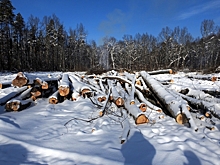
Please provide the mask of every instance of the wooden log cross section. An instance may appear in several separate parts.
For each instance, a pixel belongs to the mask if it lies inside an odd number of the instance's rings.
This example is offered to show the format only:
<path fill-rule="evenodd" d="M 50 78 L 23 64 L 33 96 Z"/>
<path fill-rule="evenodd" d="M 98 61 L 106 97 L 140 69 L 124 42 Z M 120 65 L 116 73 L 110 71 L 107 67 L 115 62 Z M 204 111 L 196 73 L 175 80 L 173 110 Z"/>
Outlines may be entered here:
<path fill-rule="evenodd" d="M 19 72 L 16 77 L 14 80 L 13 78 L 12 85 L 17 87 L 21 87 L 27 84 L 28 82 L 28 78 L 23 74 L 25 73 Z"/>
<path fill-rule="evenodd" d="M 6 111 L 20 111 L 25 109 L 31 105 L 32 101 L 33 100 L 28 99 L 30 100 L 19 100 L 13 99 L 15 100 L 11 100 L 6 103 L 5 108 Z"/>
<path fill-rule="evenodd" d="M 84 98 L 87 97 L 91 97 L 92 93 L 92 91 L 90 87 L 86 84 L 77 79 L 77 77 L 75 76 L 69 76 L 70 81 L 71 81 L 73 93 L 72 98 L 74 101 L 78 96 L 79 94 L 80 95 L 84 97 Z M 78 95 L 76 94 L 78 93 Z"/>
<path fill-rule="evenodd" d="M 62 96 L 67 96 L 70 92 L 70 83 L 68 74 L 63 74 L 62 78 L 58 87 L 59 94 Z"/>

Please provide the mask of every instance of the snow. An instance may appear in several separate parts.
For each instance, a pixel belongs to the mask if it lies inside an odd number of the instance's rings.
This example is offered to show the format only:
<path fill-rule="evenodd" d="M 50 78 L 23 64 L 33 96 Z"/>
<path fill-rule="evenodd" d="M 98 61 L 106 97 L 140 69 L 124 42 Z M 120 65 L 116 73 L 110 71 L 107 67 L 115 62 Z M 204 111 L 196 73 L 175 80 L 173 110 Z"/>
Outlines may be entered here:
<path fill-rule="evenodd" d="M 198 165 L 220 165 L 220 120 L 214 120 L 216 124 L 214 130 L 209 130 L 203 126 L 210 123 L 210 119 L 203 121 L 196 120 L 198 131 L 176 123 L 175 119 L 156 111 L 146 111 L 145 114 L 150 119 L 150 123 L 135 125 L 133 117 L 127 115 L 126 120 L 119 118 L 117 108 L 112 109 L 112 114 L 106 114 L 102 117 L 99 117 L 99 108 L 91 102 L 89 98 L 78 97 L 77 101 L 64 100 L 66 101 L 54 105 L 48 103 L 48 98 L 39 98 L 28 108 L 19 112 L 4 112 L 4 106 L 0 106 L 0 165 L 8 165 L 31 164 L 44 165 L 48 164 L 65 165 L 121 165 L 125 164 L 150 165 L 159 165 L 163 164 L 168 165 L 183 165 L 187 164 Z M 154 75 L 153 78 L 161 80 L 173 79 L 176 84 L 184 87 L 189 86 L 193 89 L 214 89 L 219 90 L 219 82 L 213 82 L 202 80 L 189 80 L 183 72 L 173 75 L 166 74 Z M 0 82 L 9 81 L 16 77 L 16 74 L 0 74 Z M 0 98 L 2 98 L 13 90 L 13 86 L 5 89 L 0 89 Z M 50 74 L 37 72 L 32 74 L 40 78 L 44 75 Z M 129 126 L 130 132 L 126 141 L 122 145 L 120 141 L 125 139 Z M 53 77 L 60 76 L 59 72 L 50 73 Z M 75 73 L 68 72 L 69 75 L 74 75 Z M 127 128 L 122 128 L 124 124 Z"/>

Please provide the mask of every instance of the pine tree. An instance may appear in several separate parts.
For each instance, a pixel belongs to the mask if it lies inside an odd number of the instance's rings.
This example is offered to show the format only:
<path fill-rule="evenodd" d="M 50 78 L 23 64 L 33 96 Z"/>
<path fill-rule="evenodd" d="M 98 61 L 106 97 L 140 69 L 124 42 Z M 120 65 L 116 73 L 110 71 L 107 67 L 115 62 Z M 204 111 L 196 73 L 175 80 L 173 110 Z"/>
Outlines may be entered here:
<path fill-rule="evenodd" d="M 13 24 L 14 19 L 14 15 L 13 10 L 15 9 L 12 5 L 10 0 L 1 0 L 0 3 L 0 46 L 1 44 L 0 51 L 0 61 L 1 67 L 0 69 L 4 70 L 6 69 L 11 70 L 12 68 L 11 62 L 12 58 L 12 41 L 11 32 Z"/>

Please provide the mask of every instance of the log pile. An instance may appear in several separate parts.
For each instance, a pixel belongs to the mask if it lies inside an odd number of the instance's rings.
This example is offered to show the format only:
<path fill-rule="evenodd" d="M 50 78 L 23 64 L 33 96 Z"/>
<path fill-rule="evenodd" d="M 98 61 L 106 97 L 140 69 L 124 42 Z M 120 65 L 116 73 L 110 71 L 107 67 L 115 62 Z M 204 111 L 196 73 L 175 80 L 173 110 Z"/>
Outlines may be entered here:
<path fill-rule="evenodd" d="M 66 100 L 68 100 L 76 102 L 81 99 L 87 99 L 93 103 L 97 108 L 98 114 L 97 118 L 101 118 L 106 115 L 112 114 L 114 108 L 114 113 L 118 113 L 117 116 L 121 118 L 121 124 L 123 128 L 121 143 L 124 143 L 129 133 L 130 123 L 126 116 L 131 116 L 135 125 L 145 124 L 154 122 L 149 114 L 153 112 L 158 114 L 158 120 L 163 120 L 164 116 L 168 115 L 174 119 L 178 124 L 187 126 L 192 128 L 196 131 L 198 130 L 198 126 L 194 120 L 203 120 L 205 117 L 210 119 L 214 117 L 220 120 L 220 99 L 213 96 L 201 90 L 198 90 L 187 87 L 178 86 L 175 80 L 170 83 L 165 83 L 153 77 L 158 74 L 171 74 L 174 72 L 170 69 L 166 70 L 162 70 L 149 72 L 143 71 L 134 73 L 130 73 L 126 71 L 119 73 L 112 71 L 99 75 L 87 75 L 79 76 L 75 74 L 63 73 L 61 77 L 57 78 L 39 78 L 19 72 L 12 82 L 1 83 L 2 88 L 14 87 L 15 91 L 0 99 L 0 104 L 5 106 L 5 111 L 20 111 L 25 109 L 32 105 L 32 103 L 40 98 L 47 98 L 49 104 L 59 104 Z M 213 128 L 212 125 L 206 125 L 207 128 Z M 213 81 L 214 80 L 209 78 L 205 80 Z M 216 78 L 215 83 L 219 80 Z"/>

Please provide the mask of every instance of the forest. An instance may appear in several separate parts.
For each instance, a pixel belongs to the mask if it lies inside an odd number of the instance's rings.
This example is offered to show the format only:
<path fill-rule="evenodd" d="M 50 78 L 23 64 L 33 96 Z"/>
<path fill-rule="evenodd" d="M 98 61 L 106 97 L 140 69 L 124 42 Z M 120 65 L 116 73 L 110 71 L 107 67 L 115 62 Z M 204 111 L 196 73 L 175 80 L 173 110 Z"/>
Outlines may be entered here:
<path fill-rule="evenodd" d="M 118 69 L 125 69 L 137 71 L 146 70 L 146 71 L 170 68 L 178 70 L 187 70 L 191 71 L 198 70 L 208 72 L 213 72 L 220 64 L 220 27 L 216 25 L 213 20 L 206 19 L 202 21 L 200 29 L 202 37 L 193 38 L 187 28 L 178 26 L 173 29 L 166 27 L 162 28 L 158 36 L 154 36 L 147 33 L 141 34 L 137 33 L 135 36 L 129 35 L 124 35 L 120 41 L 115 38 L 110 36 L 103 37 L 103 42 L 100 46 L 93 40 L 88 42 L 87 39 L 88 32 L 81 22 L 74 28 L 70 27 L 67 31 L 64 26 L 56 15 L 46 16 L 41 20 L 31 14 L 26 23 L 20 13 L 14 14 L 15 9 L 10 0 L 0 0 L 0 71 L 12 71 L 16 72 L 21 71 L 86 71 Z"/>

